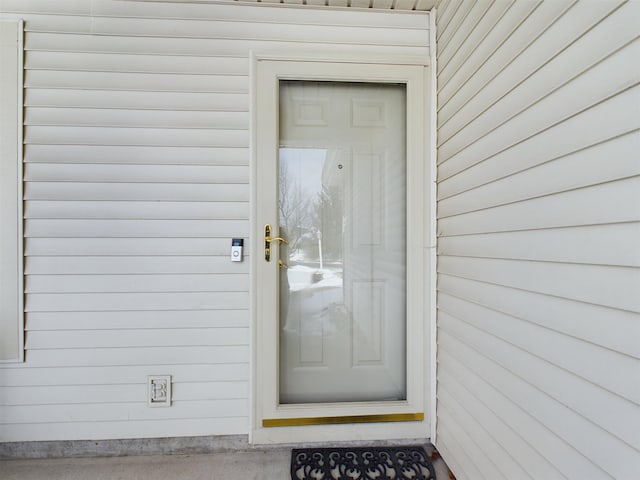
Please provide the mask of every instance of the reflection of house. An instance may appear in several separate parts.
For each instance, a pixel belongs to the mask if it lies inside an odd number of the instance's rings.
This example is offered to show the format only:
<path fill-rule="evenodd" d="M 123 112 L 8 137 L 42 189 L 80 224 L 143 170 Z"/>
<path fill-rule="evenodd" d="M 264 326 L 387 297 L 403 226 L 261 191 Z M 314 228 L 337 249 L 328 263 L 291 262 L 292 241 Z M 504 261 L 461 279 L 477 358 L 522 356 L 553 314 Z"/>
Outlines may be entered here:
<path fill-rule="evenodd" d="M 321 51 L 338 56 L 376 55 L 385 60 L 429 55 L 429 44 L 437 49 L 438 232 L 437 393 L 437 411 L 428 432 L 459 479 L 634 478 L 640 470 L 640 334 L 638 106 L 638 26 L 640 3 L 633 1 L 441 1 L 432 33 L 429 16 L 420 13 L 294 8 L 208 2 L 84 1 L 4 0 L 0 6 L 0 21 L 25 20 L 24 147 L 25 362 L 0 366 L 0 442 L 247 434 L 250 427 L 249 267 L 228 262 L 229 238 L 249 236 L 250 50 L 286 52 L 300 57 Z M 172 373 L 175 405 L 168 409 L 146 407 L 146 375 Z M 15 285 L 16 272 L 2 265 L 2 285 Z M 8 212 L 3 218 L 2 234 L 8 237 L 16 227 Z M 2 131 L 16 127 L 15 116 L 3 112 Z M 371 6 L 413 6 L 413 1 L 372 2 Z M 2 313 L 20 297 L 5 294 Z M 2 173 L 2 192 L 15 182 Z M 3 341 L 17 345 L 7 327 Z M 425 205 L 425 215 L 436 214 L 436 205 Z M 418 0 L 417 8 L 430 8 L 430 0 Z"/>

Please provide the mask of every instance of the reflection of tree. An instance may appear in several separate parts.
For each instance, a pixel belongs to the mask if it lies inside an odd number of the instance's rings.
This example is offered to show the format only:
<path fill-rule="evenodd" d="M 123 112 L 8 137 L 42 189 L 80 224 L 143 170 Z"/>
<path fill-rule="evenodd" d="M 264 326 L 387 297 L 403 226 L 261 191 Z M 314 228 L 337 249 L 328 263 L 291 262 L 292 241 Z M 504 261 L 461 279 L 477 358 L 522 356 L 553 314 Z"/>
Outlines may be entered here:
<path fill-rule="evenodd" d="M 319 261 L 319 235 L 322 241 L 323 260 L 333 262 L 342 260 L 343 226 L 343 188 L 338 185 L 323 185 L 321 192 L 305 190 L 299 175 L 305 175 L 304 169 L 298 174 L 297 164 L 281 157 L 279 171 L 279 198 L 280 234 L 289 240 L 288 248 L 291 255 L 300 255 L 304 261 Z"/>
<path fill-rule="evenodd" d="M 306 233 L 311 230 L 312 224 L 311 214 L 312 209 L 311 200 L 307 192 L 302 191 L 301 185 L 291 173 L 287 162 L 281 159 L 279 170 L 279 210 L 281 231 L 280 234 L 285 236 L 289 243 L 290 252 L 294 253 L 299 250 L 301 241 Z"/>

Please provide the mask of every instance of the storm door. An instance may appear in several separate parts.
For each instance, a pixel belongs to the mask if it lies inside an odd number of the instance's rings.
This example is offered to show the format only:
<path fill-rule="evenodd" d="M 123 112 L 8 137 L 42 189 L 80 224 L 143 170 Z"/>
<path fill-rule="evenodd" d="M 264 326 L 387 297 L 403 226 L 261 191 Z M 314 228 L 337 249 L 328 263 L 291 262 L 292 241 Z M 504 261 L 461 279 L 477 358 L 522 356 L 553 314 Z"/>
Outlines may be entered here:
<path fill-rule="evenodd" d="M 328 78 L 321 72 L 322 63 L 271 62 L 257 72 L 256 183 L 254 240 L 256 347 L 257 430 L 333 424 L 376 424 L 406 422 L 416 427 L 424 420 L 424 352 L 423 301 L 421 276 L 423 223 L 418 202 L 425 197 L 419 190 L 424 174 L 415 144 L 422 120 L 411 115 L 417 111 L 411 102 L 424 101 L 420 90 L 422 67 L 393 67 L 380 78 L 379 65 L 350 65 Z M 266 439 L 275 437 L 263 432 Z"/>

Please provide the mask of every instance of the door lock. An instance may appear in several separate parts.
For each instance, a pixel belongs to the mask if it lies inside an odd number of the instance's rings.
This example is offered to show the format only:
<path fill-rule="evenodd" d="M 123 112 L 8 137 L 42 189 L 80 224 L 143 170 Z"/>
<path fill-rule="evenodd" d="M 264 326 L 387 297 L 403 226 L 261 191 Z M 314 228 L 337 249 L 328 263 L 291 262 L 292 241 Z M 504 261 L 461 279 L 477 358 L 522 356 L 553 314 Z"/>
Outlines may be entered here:
<path fill-rule="evenodd" d="M 281 237 L 271 237 L 271 225 L 267 223 L 264 227 L 264 253 L 265 261 L 271 261 L 271 242 L 276 242 L 278 241 L 287 244 L 288 242 L 287 240 Z"/>

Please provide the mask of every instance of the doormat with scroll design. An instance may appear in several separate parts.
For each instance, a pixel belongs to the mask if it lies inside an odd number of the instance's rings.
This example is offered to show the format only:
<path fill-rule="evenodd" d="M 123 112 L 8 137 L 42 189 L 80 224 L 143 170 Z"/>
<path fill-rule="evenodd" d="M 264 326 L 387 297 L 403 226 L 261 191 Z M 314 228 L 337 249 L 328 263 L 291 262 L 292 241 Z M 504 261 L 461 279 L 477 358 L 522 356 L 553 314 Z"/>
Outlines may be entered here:
<path fill-rule="evenodd" d="M 291 480 L 436 480 L 435 470 L 422 446 L 408 446 L 406 447 L 339 448 L 317 448 L 293 449 L 291 461 Z"/>

